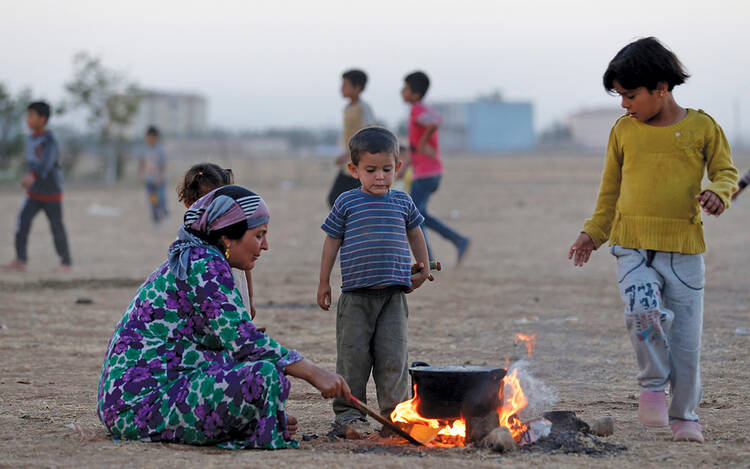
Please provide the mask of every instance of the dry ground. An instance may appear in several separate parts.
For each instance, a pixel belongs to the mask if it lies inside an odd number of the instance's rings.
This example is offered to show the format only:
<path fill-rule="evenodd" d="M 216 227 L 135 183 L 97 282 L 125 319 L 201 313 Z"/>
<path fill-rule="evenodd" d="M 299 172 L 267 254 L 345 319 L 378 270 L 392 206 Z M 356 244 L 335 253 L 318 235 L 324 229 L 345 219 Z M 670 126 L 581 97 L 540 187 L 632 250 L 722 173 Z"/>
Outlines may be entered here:
<path fill-rule="evenodd" d="M 410 295 L 410 358 L 441 364 L 503 364 L 504 358 L 523 354 L 512 343 L 516 332 L 536 333 L 539 341 L 532 363 L 536 376 L 556 388 L 560 399 L 554 408 L 574 410 L 587 421 L 609 414 L 616 419 L 616 432 L 609 440 L 626 445 L 630 450 L 609 460 L 573 455 L 500 455 L 486 451 L 358 452 L 366 446 L 363 442 L 332 442 L 325 438 L 332 415 L 329 405 L 307 384 L 295 379 L 288 409 L 302 421 L 300 434 L 321 436 L 293 451 L 227 451 L 211 448 L 110 441 L 95 414 L 95 396 L 101 362 L 111 332 L 138 285 L 164 258 L 183 210 L 173 200 L 171 221 L 158 229 L 150 227 L 143 190 L 133 184 L 109 188 L 71 184 L 65 199 L 65 215 L 76 268 L 68 276 L 49 273 L 56 263 L 46 220 L 37 217 L 30 242 L 32 256 L 28 273 L 0 275 L 0 466 L 79 466 L 254 467 L 493 467 L 750 467 L 748 368 L 750 337 L 735 335 L 736 327 L 750 327 L 750 252 L 747 248 L 750 194 L 719 219 L 706 219 L 708 245 L 703 357 L 704 396 L 700 408 L 707 444 L 671 443 L 669 429 L 645 429 L 636 422 L 635 361 L 624 328 L 613 259 L 603 248 L 584 269 L 575 269 L 567 259 L 567 249 L 593 207 L 602 161 L 599 157 L 516 156 L 497 158 L 457 158 L 447 161 L 448 178 L 431 205 L 432 212 L 471 236 L 474 242 L 466 265 L 456 269 L 452 246 L 432 236 L 444 268 L 436 281 Z M 238 182 L 259 191 L 271 206 L 270 251 L 264 254 L 254 273 L 259 325 L 267 326 L 270 334 L 323 366 L 334 368 L 334 314 L 313 307 L 322 236 L 319 226 L 327 212 L 325 196 L 334 173 L 328 162 L 317 160 L 235 162 Z M 0 190 L 0 261 L 12 259 L 12 229 L 21 197 L 19 189 Z M 120 218 L 90 215 L 91 204 L 120 208 Z M 94 432 L 87 440 L 65 426 L 74 423 Z M 173 182 L 189 162 L 172 163 Z M 738 167 L 747 169 L 750 157 L 737 157 Z M 82 297 L 92 299 L 92 304 L 75 304 Z"/>

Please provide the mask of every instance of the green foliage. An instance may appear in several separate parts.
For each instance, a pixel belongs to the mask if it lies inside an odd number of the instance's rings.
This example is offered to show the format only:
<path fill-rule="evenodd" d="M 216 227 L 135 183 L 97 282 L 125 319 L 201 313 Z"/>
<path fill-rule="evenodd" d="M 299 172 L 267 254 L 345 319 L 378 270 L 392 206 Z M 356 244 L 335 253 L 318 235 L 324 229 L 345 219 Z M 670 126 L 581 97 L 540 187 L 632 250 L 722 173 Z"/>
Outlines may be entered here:
<path fill-rule="evenodd" d="M 23 89 L 14 97 L 8 88 L 0 81 L 0 168 L 4 169 L 8 167 L 12 158 L 22 155 L 24 144 L 23 121 L 26 111 L 27 106 L 31 101 L 31 91 L 28 89 Z"/>
<path fill-rule="evenodd" d="M 137 113 L 140 96 L 138 85 L 128 81 L 123 73 L 105 67 L 99 57 L 92 56 L 85 52 L 79 52 L 73 58 L 74 70 L 72 80 L 66 83 L 65 87 L 72 101 L 65 107 L 86 109 L 89 128 L 99 135 L 100 145 L 107 156 L 105 169 L 108 179 L 112 182 L 122 176 L 124 163 L 124 155 L 129 145 L 126 129 Z"/>

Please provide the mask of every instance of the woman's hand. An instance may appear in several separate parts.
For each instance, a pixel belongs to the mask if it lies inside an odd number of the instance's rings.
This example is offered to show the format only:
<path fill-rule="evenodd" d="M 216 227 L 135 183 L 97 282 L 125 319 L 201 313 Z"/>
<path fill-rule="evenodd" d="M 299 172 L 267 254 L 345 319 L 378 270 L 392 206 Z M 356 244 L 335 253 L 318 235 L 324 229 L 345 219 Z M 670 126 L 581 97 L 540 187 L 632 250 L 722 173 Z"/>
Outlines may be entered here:
<path fill-rule="evenodd" d="M 589 260 L 591 253 L 595 250 L 595 246 L 590 236 L 586 233 L 582 231 L 569 250 L 569 259 L 573 259 L 575 255 L 574 264 L 576 266 L 582 266 Z"/>
<path fill-rule="evenodd" d="M 284 371 L 288 375 L 303 379 L 308 382 L 319 390 L 324 398 L 332 398 L 336 397 L 348 400 L 351 393 L 350 389 L 344 378 L 337 374 L 318 367 L 307 359 L 303 359 L 287 366 Z"/>
<path fill-rule="evenodd" d="M 309 382 L 321 392 L 322 397 L 327 398 L 339 398 L 347 400 L 351 394 L 351 390 L 343 377 L 335 373 L 316 367 L 318 369 L 313 374 Z"/>

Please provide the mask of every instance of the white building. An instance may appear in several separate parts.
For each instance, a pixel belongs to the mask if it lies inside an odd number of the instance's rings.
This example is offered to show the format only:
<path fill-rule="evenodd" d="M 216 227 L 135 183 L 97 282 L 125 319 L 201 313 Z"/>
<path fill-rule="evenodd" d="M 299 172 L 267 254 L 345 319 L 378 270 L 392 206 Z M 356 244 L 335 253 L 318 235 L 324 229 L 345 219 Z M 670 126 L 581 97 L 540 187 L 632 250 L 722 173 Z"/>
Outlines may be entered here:
<path fill-rule="evenodd" d="M 205 98 L 195 94 L 164 92 L 145 90 L 140 98 L 138 110 L 132 122 L 128 128 L 127 134 L 132 138 L 137 138 L 145 134 L 146 129 L 150 126 L 156 126 L 162 135 L 177 137 L 199 136 L 207 132 L 207 102 Z"/>
<path fill-rule="evenodd" d="M 568 125 L 570 130 L 573 143 L 589 150 L 598 152 L 602 152 L 606 149 L 611 129 L 617 119 L 624 115 L 624 110 L 620 108 L 608 108 L 587 109 L 568 116 Z"/>

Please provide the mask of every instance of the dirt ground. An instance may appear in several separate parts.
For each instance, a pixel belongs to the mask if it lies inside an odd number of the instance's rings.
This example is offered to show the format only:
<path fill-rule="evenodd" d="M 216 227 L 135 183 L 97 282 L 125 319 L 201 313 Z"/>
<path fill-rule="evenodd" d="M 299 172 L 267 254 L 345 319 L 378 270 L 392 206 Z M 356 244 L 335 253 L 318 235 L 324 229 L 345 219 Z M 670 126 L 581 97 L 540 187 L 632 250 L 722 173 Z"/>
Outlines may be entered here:
<path fill-rule="evenodd" d="M 719 219 L 705 219 L 708 252 L 703 344 L 704 395 L 699 410 L 707 442 L 703 445 L 670 442 L 670 429 L 646 429 L 637 423 L 636 363 L 625 332 L 612 255 L 602 248 L 584 269 L 575 269 L 567 259 L 567 251 L 594 204 L 602 162 L 601 157 L 523 155 L 494 158 L 452 158 L 447 161 L 447 175 L 430 211 L 473 238 L 473 246 L 465 264 L 456 269 L 454 248 L 433 234 L 433 243 L 444 267 L 437 280 L 410 295 L 410 358 L 437 364 L 504 364 L 506 357 L 521 357 L 525 350 L 512 344 L 516 333 L 537 333 L 538 344 L 531 362 L 535 376 L 558 391 L 555 409 L 574 410 L 587 422 L 609 414 L 616 420 L 615 434 L 606 440 L 627 446 L 629 450 L 607 459 L 576 455 L 502 454 L 470 449 L 406 451 L 362 442 L 329 441 L 331 408 L 309 384 L 294 379 L 288 411 L 300 419 L 300 435 L 319 435 L 292 451 L 235 451 L 174 445 L 111 441 L 95 414 L 96 388 L 104 352 L 115 325 L 139 284 L 163 261 L 183 211 L 172 195 L 170 221 L 157 229 L 150 226 L 144 193 L 134 182 L 111 188 L 70 183 L 63 206 L 75 264 L 72 274 L 50 273 L 57 263 L 45 217 L 37 217 L 30 241 L 30 267 L 25 274 L 0 273 L 0 466 L 21 466 L 306 467 L 610 467 L 750 467 L 749 409 L 750 337 L 734 333 L 738 327 L 750 327 L 750 254 L 747 228 L 750 217 L 750 193 Z M 314 307 L 323 232 L 318 228 L 328 211 L 324 199 L 335 172 L 328 161 L 302 160 L 232 162 L 238 181 L 262 194 L 271 207 L 270 246 L 254 270 L 258 323 L 283 344 L 296 348 L 318 364 L 333 370 L 335 361 L 334 314 Z M 0 262 L 12 259 L 13 225 L 22 197 L 20 189 L 0 189 Z M 171 164 L 173 185 L 190 162 L 185 161 Z M 750 156 L 735 157 L 741 171 L 750 167 Z M 68 427 L 72 423 L 90 433 L 86 439 Z M 119 209 L 119 217 L 100 215 L 112 208 Z"/>

